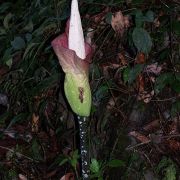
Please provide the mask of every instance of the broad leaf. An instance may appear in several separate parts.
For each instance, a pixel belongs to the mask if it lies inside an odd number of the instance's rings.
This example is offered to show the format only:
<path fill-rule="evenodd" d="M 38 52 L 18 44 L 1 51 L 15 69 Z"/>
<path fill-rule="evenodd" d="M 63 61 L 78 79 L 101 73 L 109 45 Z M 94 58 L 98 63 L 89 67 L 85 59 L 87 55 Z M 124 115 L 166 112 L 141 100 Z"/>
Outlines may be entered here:
<path fill-rule="evenodd" d="M 110 12 L 106 14 L 105 19 L 108 24 L 111 24 L 112 17 L 112 13 Z"/>
<path fill-rule="evenodd" d="M 4 24 L 5 29 L 9 29 L 9 23 L 13 16 L 11 13 L 10 13 L 6 15 L 4 19 L 3 26 Z"/>
<path fill-rule="evenodd" d="M 41 149 L 39 143 L 38 144 L 37 140 L 33 140 L 32 143 L 32 149 L 33 157 L 37 160 L 43 160 L 43 158 L 41 154 L 40 149 Z"/>
<path fill-rule="evenodd" d="M 21 122 L 27 120 L 29 114 L 27 113 L 21 113 L 17 115 L 12 118 L 7 128 L 5 129 L 8 129 L 12 126 L 18 122 Z"/>
<path fill-rule="evenodd" d="M 154 20 L 154 12 L 150 10 L 148 11 L 147 11 L 144 18 L 146 18 L 144 20 L 148 22 L 153 22 Z"/>
<path fill-rule="evenodd" d="M 95 173 L 99 173 L 100 171 L 100 166 L 99 162 L 95 159 L 92 159 L 91 161 L 90 168 L 91 172 Z"/>
<path fill-rule="evenodd" d="M 173 21 L 172 24 L 173 31 L 179 36 L 180 36 L 180 22 L 178 21 Z"/>
<path fill-rule="evenodd" d="M 11 43 L 12 47 L 16 50 L 20 50 L 24 48 L 25 48 L 25 43 L 24 39 L 19 36 L 17 36 L 17 38 L 16 36 L 12 42 L 11 40 Z"/>
<path fill-rule="evenodd" d="M 175 102 L 172 106 L 171 110 L 171 114 L 173 117 L 177 115 L 180 111 L 180 101 Z"/>
<path fill-rule="evenodd" d="M 154 89 L 156 94 L 157 94 L 162 91 L 162 90 L 168 83 L 170 78 L 171 81 L 173 77 L 171 73 L 163 73 L 165 74 L 161 74 L 156 80 Z"/>
<path fill-rule="evenodd" d="M 150 52 L 152 45 L 151 37 L 150 36 L 148 32 L 142 28 L 135 28 L 132 35 L 134 45 L 135 45 L 139 52 L 142 52 L 148 54 Z"/>
<path fill-rule="evenodd" d="M 142 64 L 138 64 L 136 65 L 131 69 L 128 67 L 124 70 L 123 74 L 123 78 L 126 84 L 127 81 L 130 85 L 133 81 L 134 81 L 141 72 L 143 69 L 144 65 Z"/>
<path fill-rule="evenodd" d="M 179 76 L 174 76 L 174 74 L 172 73 L 163 73 L 165 74 L 161 74 L 156 80 L 154 90 L 155 88 L 155 93 L 157 94 L 162 91 L 162 90 L 166 85 L 170 85 L 171 88 L 175 91 L 179 93 L 180 91 L 180 82 L 177 77 Z"/>
<path fill-rule="evenodd" d="M 109 161 L 108 166 L 111 167 L 120 167 L 125 166 L 125 165 L 124 161 L 116 159 Z"/>

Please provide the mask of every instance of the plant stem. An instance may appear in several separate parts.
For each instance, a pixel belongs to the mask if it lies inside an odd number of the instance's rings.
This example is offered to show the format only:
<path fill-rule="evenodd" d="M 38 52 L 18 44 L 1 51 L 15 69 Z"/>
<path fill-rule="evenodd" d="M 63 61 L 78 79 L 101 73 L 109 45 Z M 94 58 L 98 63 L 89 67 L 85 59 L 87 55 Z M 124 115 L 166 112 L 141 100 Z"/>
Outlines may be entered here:
<path fill-rule="evenodd" d="M 79 125 L 80 144 L 81 162 L 81 170 L 82 180 L 87 180 L 91 179 L 89 177 L 90 170 L 89 169 L 89 154 L 88 137 L 88 130 L 89 118 L 87 117 L 77 116 Z"/>

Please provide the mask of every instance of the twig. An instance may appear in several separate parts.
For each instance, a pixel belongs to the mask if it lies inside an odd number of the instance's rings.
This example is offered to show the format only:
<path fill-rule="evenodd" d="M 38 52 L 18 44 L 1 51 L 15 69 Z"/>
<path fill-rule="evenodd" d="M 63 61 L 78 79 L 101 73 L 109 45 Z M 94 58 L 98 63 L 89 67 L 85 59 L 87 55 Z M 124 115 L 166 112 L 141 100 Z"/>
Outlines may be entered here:
<path fill-rule="evenodd" d="M 14 152 L 16 151 L 9 148 L 1 146 L 0 147 L 0 148 L 4 149 L 16 154 L 17 156 L 21 156 L 29 160 L 38 162 L 38 161 L 31 158 L 18 152 Z"/>
<path fill-rule="evenodd" d="M 137 147 L 145 145 L 151 143 L 152 141 L 150 138 L 148 141 L 139 143 L 135 145 L 131 146 L 129 146 L 125 149 L 127 150 L 131 150 L 137 148 Z M 158 136 L 162 139 L 167 139 L 171 138 L 180 137 L 180 134 L 173 134 L 175 135 L 170 135 L 162 136 L 164 137 Z"/>
<path fill-rule="evenodd" d="M 151 140 L 144 142 L 131 146 L 129 146 L 125 149 L 127 150 L 131 150 L 143 145 L 149 144 L 151 141 Z"/>

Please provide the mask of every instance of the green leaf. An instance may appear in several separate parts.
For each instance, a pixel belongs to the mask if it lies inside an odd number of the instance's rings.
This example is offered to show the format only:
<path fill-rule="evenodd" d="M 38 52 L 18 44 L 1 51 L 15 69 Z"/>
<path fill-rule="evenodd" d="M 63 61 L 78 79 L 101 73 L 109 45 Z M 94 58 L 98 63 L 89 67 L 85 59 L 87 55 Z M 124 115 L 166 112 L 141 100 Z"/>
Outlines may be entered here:
<path fill-rule="evenodd" d="M 11 63 L 12 59 L 12 54 L 11 56 L 12 50 L 13 49 L 9 48 L 7 49 L 6 49 L 2 59 L 2 63 L 7 64 L 5 65 L 9 65 L 9 68 L 11 64 L 12 65 Z"/>
<path fill-rule="evenodd" d="M 4 28 L 0 27 L 0 34 L 1 36 L 6 34 L 6 30 Z"/>
<path fill-rule="evenodd" d="M 133 14 L 135 13 L 135 20 L 136 28 L 138 28 L 142 27 L 144 21 L 144 17 L 142 11 L 140 10 L 135 10 L 135 12 Z"/>
<path fill-rule="evenodd" d="M 14 117 L 13 116 L 13 120 L 12 118 L 7 128 L 5 129 L 9 129 L 10 127 L 18 122 L 20 122 L 26 120 L 27 120 L 27 118 L 29 114 L 27 113 L 21 113 L 19 114 Z"/>
<path fill-rule="evenodd" d="M 91 172 L 96 174 L 100 172 L 100 166 L 99 162 L 95 159 L 92 159 L 91 161 L 90 168 Z"/>
<path fill-rule="evenodd" d="M 150 52 L 152 45 L 151 37 L 150 36 L 148 32 L 142 28 L 134 28 L 134 30 L 132 34 L 133 42 L 136 47 L 137 48 L 139 52 L 143 52 L 147 54 Z"/>
<path fill-rule="evenodd" d="M 170 85 L 171 88 L 178 93 L 180 92 L 180 82 L 178 78 L 179 78 L 177 74 L 174 77 L 174 74 L 169 72 L 170 73 L 165 73 L 160 75 L 156 80 L 154 90 L 155 88 L 155 93 L 157 94 L 162 91 L 162 90 L 166 85 Z"/>
<path fill-rule="evenodd" d="M 156 80 L 154 89 L 156 94 L 157 94 L 162 91 L 162 90 L 173 78 L 173 74 L 171 73 L 163 73 L 165 74 L 161 74 L 159 77 L 158 76 Z"/>
<path fill-rule="evenodd" d="M 34 27 L 32 20 L 30 20 L 27 25 L 23 28 L 23 31 L 30 32 L 32 32 Z"/>
<path fill-rule="evenodd" d="M 63 158 L 59 164 L 59 166 L 61 166 L 65 164 L 67 161 L 68 163 L 68 158 L 64 158 L 64 160 Z"/>
<path fill-rule="evenodd" d="M 9 23 L 13 16 L 13 14 L 9 13 L 5 16 L 3 23 L 3 24 L 5 28 L 5 29 L 9 29 Z"/>
<path fill-rule="evenodd" d="M 178 81 L 180 81 L 180 73 L 175 73 L 175 76 Z"/>
<path fill-rule="evenodd" d="M 75 150 L 73 153 L 72 157 L 70 158 L 70 162 L 74 169 L 76 169 L 76 166 L 78 162 L 79 157 L 78 150 Z"/>
<path fill-rule="evenodd" d="M 13 60 L 12 62 L 12 58 L 11 58 L 9 59 L 4 63 L 10 68 L 11 68 Z"/>
<path fill-rule="evenodd" d="M 11 113 L 9 112 L 5 112 L 5 113 L 0 115 L 0 124 L 2 128 L 2 125 L 5 125 L 5 123 L 8 118 L 9 116 L 10 118 Z"/>
<path fill-rule="evenodd" d="M 11 3 L 7 2 L 3 3 L 1 3 L 0 8 L 0 13 L 3 13 L 10 7 Z"/>
<path fill-rule="evenodd" d="M 69 158 L 66 156 L 62 154 L 61 154 L 55 158 L 54 162 L 50 165 L 49 169 L 50 169 L 55 166 L 57 165 L 61 166 L 65 164 L 69 161 Z"/>
<path fill-rule="evenodd" d="M 156 169 L 157 173 L 158 173 L 162 172 L 164 176 L 165 177 L 161 179 L 166 180 L 176 180 L 176 168 L 174 163 L 170 158 L 164 157 L 163 157 L 159 163 Z"/>
<path fill-rule="evenodd" d="M 178 21 L 173 21 L 172 24 L 173 31 L 179 36 L 180 36 L 180 22 Z"/>
<path fill-rule="evenodd" d="M 55 86 L 59 79 L 59 74 L 53 74 L 52 76 L 47 78 L 42 81 L 37 85 L 35 85 L 37 86 L 32 89 L 34 90 L 30 89 L 30 92 L 29 93 L 33 96 L 38 95 L 42 92 L 46 90 Z"/>
<path fill-rule="evenodd" d="M 32 40 L 32 34 L 30 33 L 26 33 L 25 37 L 27 42 L 28 42 Z"/>
<path fill-rule="evenodd" d="M 169 83 L 171 87 L 175 92 L 180 93 L 180 81 L 176 79 L 175 79 L 174 75 L 172 81 L 169 81 Z"/>
<path fill-rule="evenodd" d="M 108 24 L 111 24 L 112 17 L 112 13 L 110 12 L 106 14 L 105 19 Z"/>
<path fill-rule="evenodd" d="M 104 84 L 100 86 L 99 87 L 96 92 L 95 94 L 95 98 L 97 99 L 97 101 L 103 100 L 102 99 L 108 95 L 108 91 L 109 87 L 105 84 Z"/>
<path fill-rule="evenodd" d="M 159 163 L 156 169 L 158 173 L 164 168 L 168 166 L 169 162 L 169 159 L 165 157 L 163 157 Z"/>
<path fill-rule="evenodd" d="M 171 165 L 167 167 L 164 171 L 165 171 L 165 176 L 164 180 L 176 180 L 176 170 L 174 164 L 171 164 Z"/>
<path fill-rule="evenodd" d="M 123 74 L 123 79 L 125 83 L 128 82 L 129 78 L 130 68 L 128 67 L 124 69 Z"/>
<path fill-rule="evenodd" d="M 32 142 L 32 149 L 33 157 L 37 160 L 43 160 L 42 156 L 40 152 L 40 148 L 41 150 L 39 143 L 38 144 L 37 140 L 34 139 Z"/>
<path fill-rule="evenodd" d="M 173 117 L 177 115 L 180 111 L 180 101 L 175 102 L 172 106 L 171 111 L 171 116 L 173 116 Z"/>
<path fill-rule="evenodd" d="M 23 58 L 24 60 L 26 56 L 27 56 L 34 46 L 38 45 L 40 43 L 29 43 L 24 53 Z"/>
<path fill-rule="evenodd" d="M 17 36 L 17 38 L 16 36 L 12 42 L 11 40 L 11 43 L 12 47 L 16 50 L 20 50 L 24 48 L 25 48 L 25 43 L 24 39 L 19 36 Z"/>
<path fill-rule="evenodd" d="M 145 18 L 145 21 L 149 22 L 153 22 L 154 20 L 154 12 L 150 10 L 148 11 L 147 11 L 144 18 Z"/>
<path fill-rule="evenodd" d="M 144 66 L 143 64 L 139 64 L 135 65 L 129 72 L 129 74 L 128 81 L 130 85 L 137 77 L 141 72 L 143 70 Z"/>
<path fill-rule="evenodd" d="M 109 167 L 120 167 L 125 166 L 125 165 L 124 161 L 116 159 L 109 161 L 108 164 Z"/>

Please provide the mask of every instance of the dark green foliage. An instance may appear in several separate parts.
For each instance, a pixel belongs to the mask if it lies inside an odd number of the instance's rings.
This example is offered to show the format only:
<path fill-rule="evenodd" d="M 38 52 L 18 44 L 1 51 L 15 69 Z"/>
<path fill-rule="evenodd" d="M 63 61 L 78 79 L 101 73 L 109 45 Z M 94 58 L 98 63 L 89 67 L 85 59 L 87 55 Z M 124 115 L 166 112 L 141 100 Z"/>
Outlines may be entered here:
<path fill-rule="evenodd" d="M 150 171 L 154 178 L 166 180 L 174 180 L 178 178 L 179 157 L 175 147 L 178 137 L 172 138 L 174 129 L 170 129 L 176 125 L 180 110 L 180 103 L 178 99 L 180 90 L 179 59 L 180 59 L 179 50 L 180 23 L 178 18 L 179 8 L 177 1 L 156 1 L 134 0 L 130 1 L 120 0 L 80 0 L 80 8 L 85 32 L 90 27 L 94 28 L 93 46 L 95 50 L 90 69 L 90 81 L 93 97 L 93 102 L 89 127 L 90 131 L 91 179 L 125 179 L 137 180 L 144 179 L 146 172 Z M 51 41 L 64 31 L 66 22 L 70 14 L 70 1 L 60 0 L 35 0 L 29 1 L 23 0 L 1 1 L 0 8 L 0 92 L 7 96 L 9 102 L 1 109 L 0 120 L 0 180 L 17 179 L 19 174 L 26 174 L 29 179 L 59 179 L 67 173 L 72 172 L 78 177 L 78 167 L 79 153 L 77 149 L 75 122 L 70 108 L 65 100 L 63 86 L 64 74 L 51 47 Z M 111 26 L 112 16 L 120 10 L 130 17 L 129 26 L 121 35 L 115 32 Z M 149 103 L 145 103 L 143 98 L 139 100 L 138 77 L 143 75 L 144 81 L 144 92 L 150 98 Z M 146 143 L 135 138 L 137 142 L 129 140 L 129 131 L 135 131 L 150 139 L 150 143 Z M 146 125 L 157 119 L 160 123 L 160 127 L 152 132 L 143 132 Z M 162 68 L 159 73 L 147 72 L 145 68 L 155 63 Z M 137 55 L 142 53 L 146 54 L 143 62 L 138 64 Z M 171 148 L 166 144 L 172 140 L 173 144 Z M 124 56 L 124 63 L 119 55 Z M 34 116 L 38 119 L 36 124 Z M 129 117 L 133 117 L 132 122 Z M 37 131 L 32 128 L 37 127 Z M 137 127 L 136 120 L 139 123 Z M 161 158 L 162 154 L 166 156 Z"/>

